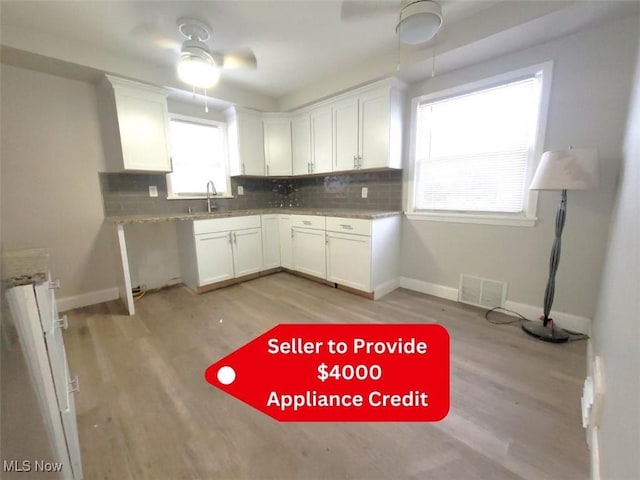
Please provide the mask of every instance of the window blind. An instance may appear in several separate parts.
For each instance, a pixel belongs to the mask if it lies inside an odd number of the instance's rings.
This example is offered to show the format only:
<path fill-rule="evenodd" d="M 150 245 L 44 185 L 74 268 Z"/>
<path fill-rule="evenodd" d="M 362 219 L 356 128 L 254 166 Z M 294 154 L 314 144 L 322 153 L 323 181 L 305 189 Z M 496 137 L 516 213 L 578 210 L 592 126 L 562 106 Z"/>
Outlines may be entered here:
<path fill-rule="evenodd" d="M 200 195 L 206 193 L 206 185 L 209 180 L 213 180 L 217 193 L 227 193 L 226 169 L 225 154 L 222 131 L 218 126 L 171 119 L 170 124 L 172 151 L 173 171 L 170 175 L 173 195 Z"/>
<path fill-rule="evenodd" d="M 433 102 L 419 104 L 417 119 L 416 158 L 418 171 L 415 198 L 416 209 L 431 210 L 517 213 L 523 211 L 528 163 L 531 159 L 536 130 L 539 102 L 539 88 L 537 76 L 503 85 Z"/>

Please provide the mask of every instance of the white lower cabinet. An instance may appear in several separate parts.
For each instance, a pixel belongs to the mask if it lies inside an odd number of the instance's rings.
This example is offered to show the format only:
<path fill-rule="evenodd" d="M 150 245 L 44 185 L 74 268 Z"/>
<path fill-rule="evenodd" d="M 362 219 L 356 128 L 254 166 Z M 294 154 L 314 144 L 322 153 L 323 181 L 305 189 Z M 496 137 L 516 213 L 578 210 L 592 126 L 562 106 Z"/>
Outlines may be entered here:
<path fill-rule="evenodd" d="M 61 330 L 67 326 L 66 317 L 59 318 L 52 288 L 56 285 L 48 281 L 42 283 L 17 286 L 7 290 L 7 299 L 18 334 L 46 427 L 55 460 L 62 463 L 61 478 L 68 480 L 81 480 L 83 475 L 81 462 L 74 394 L 79 391 L 78 377 L 71 378 Z"/>
<path fill-rule="evenodd" d="M 327 247 L 326 251 L 327 273 L 327 280 L 339 284 L 367 292 L 371 292 L 371 239 L 367 236 L 331 232 L 327 232 Z"/>
<path fill-rule="evenodd" d="M 333 217 L 327 217 L 326 221 L 327 239 L 327 280 L 342 285 L 366 292 L 372 292 L 372 279 L 371 275 L 372 263 L 371 237 L 374 220 Z"/>
<path fill-rule="evenodd" d="M 195 291 L 205 291 L 214 287 L 219 283 L 281 267 L 365 293 L 371 298 L 379 298 L 397 288 L 399 276 L 398 269 L 399 261 L 401 216 L 395 216 L 373 219 L 360 219 L 311 215 L 267 214 L 253 216 L 184 221 L 179 224 L 178 233 L 182 271 L 185 284 Z"/>
<path fill-rule="evenodd" d="M 291 215 L 279 215 L 279 235 L 280 245 L 279 243 L 280 251 L 280 266 L 289 269 L 293 269 L 292 250 L 292 241 L 293 235 L 291 227 Z"/>
<path fill-rule="evenodd" d="M 291 266 L 281 266 L 342 286 L 348 287 L 368 294 L 374 298 L 379 298 L 397 288 L 399 275 L 398 271 L 400 244 L 400 215 L 376 219 L 362 219 L 300 215 L 290 215 L 288 220 L 281 220 L 281 248 L 290 233 L 291 239 Z"/>
<path fill-rule="evenodd" d="M 217 232 L 219 233 L 201 234 L 195 236 L 198 276 L 197 286 L 201 286 L 227 280 L 234 277 L 234 269 L 232 243 L 230 232 Z"/>
<path fill-rule="evenodd" d="M 299 272 L 321 278 L 326 278 L 326 267 L 325 254 L 326 234 L 324 230 L 318 230 L 296 227 L 292 227 L 293 238 L 292 239 L 292 269 Z"/>
<path fill-rule="evenodd" d="M 233 238 L 233 260 L 235 277 L 240 277 L 262 271 L 263 257 L 261 231 L 260 227 L 259 228 L 246 229 L 230 232 Z"/>
<path fill-rule="evenodd" d="M 276 214 L 269 214 L 267 215 L 262 215 L 262 237 L 263 259 L 263 266 L 262 270 L 267 270 L 281 267 L 280 231 L 280 215 Z"/>
<path fill-rule="evenodd" d="M 326 244 L 325 217 L 320 216 L 302 215 L 292 215 L 291 221 L 292 241 L 292 269 L 299 272 L 324 279 L 326 278 Z"/>
<path fill-rule="evenodd" d="M 263 248 L 261 222 L 261 216 L 254 216 L 185 221 L 180 224 L 178 230 L 178 239 L 180 248 L 181 266 L 185 283 L 194 290 L 214 284 L 259 272 L 263 269 Z"/>

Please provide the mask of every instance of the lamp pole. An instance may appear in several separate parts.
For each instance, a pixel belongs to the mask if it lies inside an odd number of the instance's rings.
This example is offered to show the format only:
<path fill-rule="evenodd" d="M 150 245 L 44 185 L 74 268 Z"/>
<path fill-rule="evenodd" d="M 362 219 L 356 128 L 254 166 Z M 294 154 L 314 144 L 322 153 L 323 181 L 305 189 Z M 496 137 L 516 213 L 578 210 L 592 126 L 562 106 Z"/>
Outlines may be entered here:
<path fill-rule="evenodd" d="M 549 267 L 549 275 L 544 295 L 543 324 L 541 325 L 535 322 L 528 322 L 522 325 L 523 330 L 529 334 L 543 340 L 555 343 L 562 343 L 568 341 L 569 335 L 563 330 L 555 326 L 552 318 L 549 317 L 554 298 L 555 288 L 555 278 L 559 263 L 561 250 L 561 239 L 566 217 L 567 190 L 563 189 L 561 193 L 561 201 L 557 212 L 555 226 L 555 237 L 551 251 Z"/>

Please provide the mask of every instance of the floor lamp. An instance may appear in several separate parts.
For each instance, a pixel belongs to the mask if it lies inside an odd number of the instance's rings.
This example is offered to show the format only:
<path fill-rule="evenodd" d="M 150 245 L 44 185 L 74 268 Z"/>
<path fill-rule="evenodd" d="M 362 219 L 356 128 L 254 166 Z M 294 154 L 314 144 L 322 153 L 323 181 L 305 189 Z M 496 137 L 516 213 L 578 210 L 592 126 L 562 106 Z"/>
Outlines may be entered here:
<path fill-rule="evenodd" d="M 595 188 L 598 183 L 598 168 L 597 155 L 595 149 L 569 149 L 544 152 L 542 156 L 530 187 L 533 190 L 561 190 L 561 198 L 555 222 L 555 236 L 551 252 L 549 268 L 549 274 L 544 297 L 544 315 L 541 323 L 534 321 L 526 322 L 521 326 L 525 332 L 542 340 L 555 343 L 566 342 L 569 338 L 569 334 L 560 328 L 555 326 L 550 314 L 555 292 L 555 277 L 559 264 L 561 249 L 561 237 L 565 222 L 567 199 L 567 190 L 584 190 Z"/>

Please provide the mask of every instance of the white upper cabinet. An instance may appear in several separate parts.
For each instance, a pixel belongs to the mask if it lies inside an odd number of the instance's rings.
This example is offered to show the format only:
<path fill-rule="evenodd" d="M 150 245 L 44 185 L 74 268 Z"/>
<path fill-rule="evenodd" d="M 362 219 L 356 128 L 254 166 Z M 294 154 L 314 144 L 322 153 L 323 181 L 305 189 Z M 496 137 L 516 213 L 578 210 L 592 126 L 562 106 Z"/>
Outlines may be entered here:
<path fill-rule="evenodd" d="M 335 147 L 335 171 L 360 169 L 383 168 L 401 168 L 402 102 L 401 94 L 387 84 L 369 89 L 363 90 L 333 104 L 334 137 Z"/>
<path fill-rule="evenodd" d="M 291 120 L 287 117 L 268 117 L 263 120 L 265 166 L 267 176 L 290 176 L 292 173 L 292 139 Z"/>
<path fill-rule="evenodd" d="M 309 113 L 305 112 L 292 118 L 292 131 L 293 175 L 302 175 L 312 173 L 311 137 L 311 118 Z"/>
<path fill-rule="evenodd" d="M 227 110 L 228 132 L 231 175 L 281 176 L 302 175 L 379 168 L 401 168 L 402 138 L 402 94 L 396 86 L 399 82 L 395 80 L 386 80 L 332 98 L 290 114 L 262 113 L 234 107 Z"/>
<path fill-rule="evenodd" d="M 358 97 L 354 96 L 337 102 L 333 104 L 333 120 L 334 134 L 335 156 L 335 170 L 339 171 L 344 170 L 352 170 L 358 168 L 357 164 L 359 151 L 358 133 L 359 113 L 358 105 L 359 105 Z"/>
<path fill-rule="evenodd" d="M 311 173 L 327 173 L 333 171 L 333 145 L 332 110 L 330 106 L 326 106 L 313 109 L 310 114 L 311 130 L 311 150 L 312 154 L 311 161 Z"/>
<path fill-rule="evenodd" d="M 232 107 L 224 111 L 227 117 L 228 127 L 228 135 L 230 166 L 231 175 L 256 175 L 260 176 L 265 175 L 265 157 L 262 115 L 258 112 Z"/>
<path fill-rule="evenodd" d="M 359 157 L 358 168 L 379 168 L 384 167 L 401 168 L 402 116 L 401 94 L 396 90 L 384 86 L 359 95 Z"/>
<path fill-rule="evenodd" d="M 107 167 L 108 171 L 171 172 L 170 141 L 166 92 L 162 89 L 107 75 L 99 98 L 101 110 L 101 118 Z"/>

